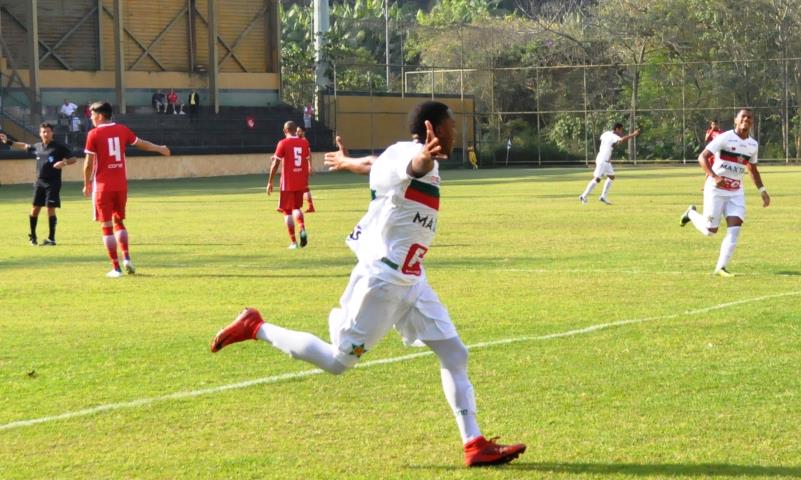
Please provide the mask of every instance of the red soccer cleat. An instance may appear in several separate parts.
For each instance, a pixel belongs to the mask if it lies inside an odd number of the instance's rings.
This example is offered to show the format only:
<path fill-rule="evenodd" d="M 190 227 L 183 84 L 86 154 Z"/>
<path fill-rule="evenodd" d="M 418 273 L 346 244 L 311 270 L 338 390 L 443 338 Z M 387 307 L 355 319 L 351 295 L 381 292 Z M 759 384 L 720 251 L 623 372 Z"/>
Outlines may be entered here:
<path fill-rule="evenodd" d="M 526 450 L 526 445 L 522 444 L 506 445 L 497 444 L 495 441 L 498 437 L 487 440 L 481 435 L 464 445 L 465 457 L 465 464 L 469 467 L 495 465 L 508 463 L 515 459 Z"/>
<path fill-rule="evenodd" d="M 211 352 L 217 352 L 227 345 L 247 340 L 255 339 L 258 330 L 264 322 L 260 314 L 256 309 L 250 308 L 245 308 L 236 318 L 233 322 L 218 332 L 212 341 L 211 346 Z"/>

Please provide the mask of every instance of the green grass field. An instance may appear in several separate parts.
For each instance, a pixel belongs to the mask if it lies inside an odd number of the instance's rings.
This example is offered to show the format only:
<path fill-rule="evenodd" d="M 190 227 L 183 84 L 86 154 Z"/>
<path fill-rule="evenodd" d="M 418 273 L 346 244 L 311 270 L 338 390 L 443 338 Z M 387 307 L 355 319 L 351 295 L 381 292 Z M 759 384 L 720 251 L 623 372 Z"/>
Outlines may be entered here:
<path fill-rule="evenodd" d="M 131 182 L 127 222 L 137 274 L 112 281 L 99 230 L 77 184 L 65 184 L 56 248 L 27 246 L 30 186 L 0 187 L 0 479 L 43 478 L 368 478 L 598 478 L 801 477 L 801 216 L 801 166 L 761 168 L 774 205 L 763 210 L 752 184 L 747 185 L 748 217 L 730 268 L 739 275 L 729 280 L 711 276 L 722 236 L 704 238 L 690 226 L 679 228 L 677 219 L 689 203 L 701 203 L 702 173 L 696 168 L 620 168 L 608 207 L 593 199 L 583 207 L 576 198 L 591 175 L 590 170 L 443 171 L 442 211 L 436 241 L 426 261 L 429 278 L 471 350 L 470 369 L 484 434 L 529 445 L 526 454 L 507 467 L 464 469 L 458 432 L 440 387 L 438 365 L 434 356 L 401 357 L 426 350 L 404 348 L 395 332 L 361 360 L 365 365 L 340 376 L 297 374 L 313 369 L 260 342 L 245 342 L 211 355 L 208 341 L 245 306 L 256 306 L 274 323 L 327 336 L 327 313 L 337 302 L 355 260 L 342 241 L 368 205 L 366 178 L 331 174 L 312 178 L 318 213 L 307 216 L 310 246 L 292 252 L 275 201 L 263 195 L 264 176 Z M 47 221 L 40 218 L 39 239 L 46 237 Z"/>

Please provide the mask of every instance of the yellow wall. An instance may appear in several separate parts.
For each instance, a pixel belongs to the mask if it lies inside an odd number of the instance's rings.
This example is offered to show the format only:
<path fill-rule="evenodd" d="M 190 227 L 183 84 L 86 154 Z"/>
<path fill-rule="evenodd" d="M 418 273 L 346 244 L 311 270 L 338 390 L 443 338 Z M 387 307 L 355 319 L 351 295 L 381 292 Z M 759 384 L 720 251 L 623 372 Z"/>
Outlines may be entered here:
<path fill-rule="evenodd" d="M 203 89 L 208 87 L 208 79 L 206 74 L 192 74 L 177 72 L 160 72 L 126 71 L 125 76 L 126 88 L 153 89 L 157 88 L 168 89 L 172 88 L 181 89 L 188 89 L 192 88 Z M 56 88 L 60 89 L 79 88 L 92 88 L 115 89 L 115 73 L 110 71 L 84 71 L 40 70 L 40 88 Z M 254 90 L 279 90 L 279 75 L 272 73 L 220 73 L 218 79 L 219 88 L 223 89 Z M 29 71 L 17 71 L 25 84 L 28 83 Z"/>
<path fill-rule="evenodd" d="M 222 176 L 252 174 L 268 174 L 270 154 L 236 154 L 234 155 L 204 155 L 159 157 L 127 157 L 127 173 L 129 179 L 155 179 Z M 0 184 L 19 184 L 32 183 L 35 178 L 35 160 L 0 160 Z M 82 160 L 75 164 L 64 168 L 63 173 L 63 181 L 82 181 Z M 311 157 L 314 170 L 318 172 L 323 171 L 323 153 L 314 152 Z"/>
<path fill-rule="evenodd" d="M 326 97 L 328 126 L 344 139 L 349 148 L 356 150 L 382 150 L 395 142 L 409 138 L 408 120 L 408 112 L 417 104 L 428 99 L 417 97 L 406 97 L 339 95 Z M 474 105 L 472 98 L 459 99 L 449 98 L 445 99 L 435 99 L 448 105 L 456 115 L 458 136 L 455 146 L 461 148 L 464 136 L 471 145 L 474 139 L 473 124 Z"/>

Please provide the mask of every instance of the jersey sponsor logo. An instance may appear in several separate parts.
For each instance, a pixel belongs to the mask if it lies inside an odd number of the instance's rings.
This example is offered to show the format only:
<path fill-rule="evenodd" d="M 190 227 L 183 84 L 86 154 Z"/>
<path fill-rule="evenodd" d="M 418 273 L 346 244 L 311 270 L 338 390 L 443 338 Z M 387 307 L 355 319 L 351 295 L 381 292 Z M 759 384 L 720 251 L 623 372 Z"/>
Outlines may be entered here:
<path fill-rule="evenodd" d="M 404 197 L 408 200 L 423 204 L 435 210 L 439 210 L 439 188 L 434 185 L 416 180 L 413 179 L 407 188 Z"/>
<path fill-rule="evenodd" d="M 723 180 L 722 184 L 717 187 L 718 188 L 725 190 L 735 191 L 740 189 L 741 185 L 741 180 L 732 179 L 727 177 L 721 177 Z"/>
<path fill-rule="evenodd" d="M 121 163 L 111 163 L 107 165 L 107 167 L 108 169 L 123 168 L 123 164 Z"/>
<path fill-rule="evenodd" d="M 415 212 L 414 218 L 412 222 L 420 224 L 424 228 L 428 229 L 433 232 L 436 232 L 436 221 L 437 219 L 435 215 L 428 215 L 422 216 L 419 212 Z"/>
<path fill-rule="evenodd" d="M 428 250 L 428 248 L 419 244 L 412 244 L 409 249 L 405 259 L 401 268 L 401 272 L 408 275 L 420 276 L 422 273 L 422 261 Z"/>

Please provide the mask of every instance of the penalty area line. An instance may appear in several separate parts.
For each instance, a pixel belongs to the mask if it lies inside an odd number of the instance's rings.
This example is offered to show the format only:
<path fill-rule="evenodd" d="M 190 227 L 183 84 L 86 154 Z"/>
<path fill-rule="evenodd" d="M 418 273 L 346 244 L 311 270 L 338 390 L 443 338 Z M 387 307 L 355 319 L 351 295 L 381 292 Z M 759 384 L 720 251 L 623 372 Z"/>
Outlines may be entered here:
<path fill-rule="evenodd" d="M 110 403 L 50 416 L 15 421 L 0 425 L 0 431 L 4 431 L 57 421 L 87 416 L 109 411 L 131 409 L 168 401 L 186 399 L 228 391 L 308 377 L 324 373 L 320 368 L 259 378 L 251 380 L 202 389 L 177 392 L 165 395 L 138 399 L 124 402 Z M 744 299 L 685 311 L 673 314 L 616 321 L 592 325 L 587 327 L 543 335 L 516 337 L 476 343 L 467 346 L 468 350 L 473 350 L 501 345 L 531 341 L 541 341 L 581 335 L 616 327 L 678 318 L 684 316 L 693 316 L 740 305 L 785 297 L 801 295 L 801 291 L 794 291 Z M 359 363 L 353 368 L 365 368 L 386 364 L 397 363 L 433 355 L 431 350 L 421 352 Z"/>

